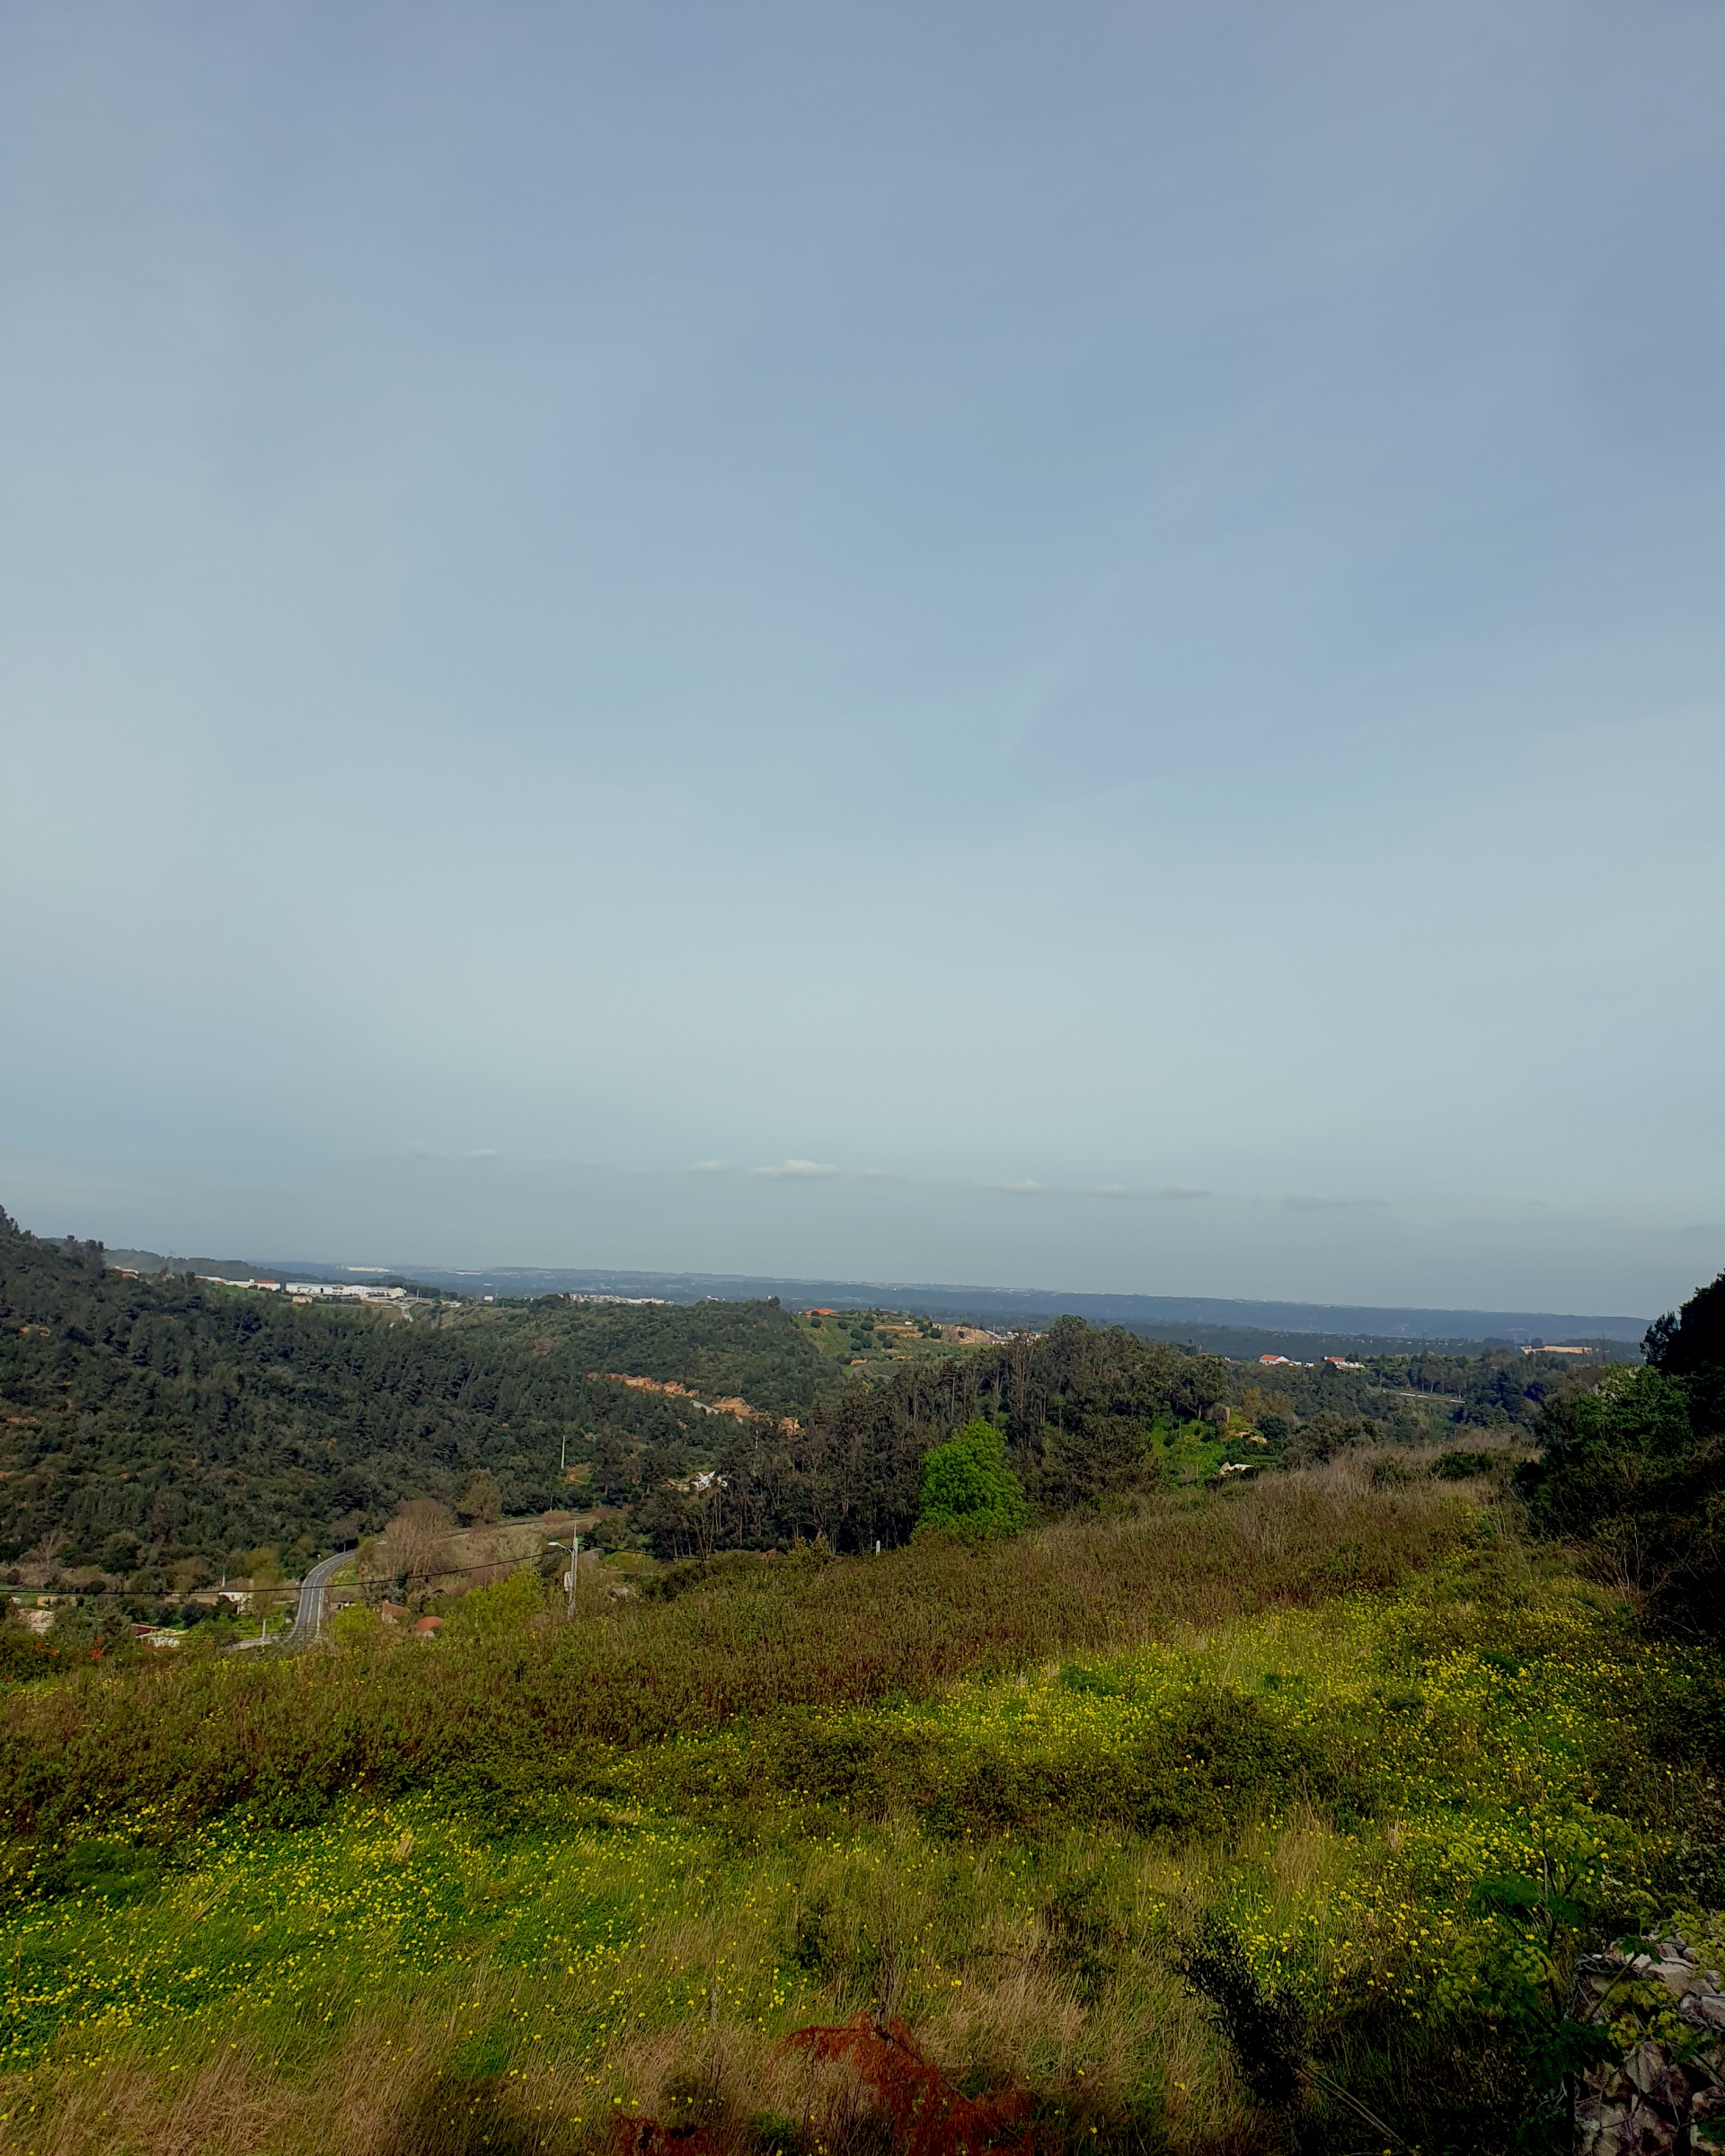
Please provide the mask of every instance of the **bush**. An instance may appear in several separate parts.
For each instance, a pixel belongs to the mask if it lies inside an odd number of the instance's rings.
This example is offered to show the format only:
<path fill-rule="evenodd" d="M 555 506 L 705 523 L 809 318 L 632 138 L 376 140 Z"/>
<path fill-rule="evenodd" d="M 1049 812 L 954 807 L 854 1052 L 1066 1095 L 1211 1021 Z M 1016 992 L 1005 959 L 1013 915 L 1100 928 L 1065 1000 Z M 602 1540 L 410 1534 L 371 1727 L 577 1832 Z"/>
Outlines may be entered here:
<path fill-rule="evenodd" d="M 54 1674 L 66 1668 L 66 1653 L 15 1621 L 0 1622 L 0 1685 L 13 1684 Z"/>
<path fill-rule="evenodd" d="M 1696 1380 L 1654 1367 L 1618 1366 L 1582 1378 L 1545 1405 L 1538 1424 L 1544 1456 L 1522 1467 L 1515 1478 L 1536 1526 L 1545 1533 L 1587 1540 L 1594 1570 L 1647 1598 L 1656 1615 L 1678 1629 L 1717 1636 L 1725 1630 L 1725 1439 L 1696 1426 Z"/>
<path fill-rule="evenodd" d="M 1271 1714 L 1262 1703 L 1229 1686 L 1205 1686 L 1194 1692 L 1179 1710 L 1153 1727 L 1126 1766 L 1107 1809 L 1135 1832 L 1194 1833 L 1229 1838 L 1247 1821 L 1300 1795 L 1315 1795 L 1329 1778 L 1311 1745 L 1287 1718 Z"/>
<path fill-rule="evenodd" d="M 1208 1912 L 1178 1957 L 1181 1971 L 1192 1991 L 1206 2002 L 1214 2023 L 1225 2039 L 1243 2080 L 1261 2102 L 1280 2107 L 1290 2103 L 1299 2091 L 1306 2053 L 1306 2017 L 1293 1992 L 1284 1985 L 1267 1985 L 1252 1968 L 1236 1931 L 1214 1912 Z"/>
<path fill-rule="evenodd" d="M 1429 1472 L 1435 1478 L 1444 1480 L 1458 1480 L 1492 1473 L 1508 1465 L 1508 1455 L 1502 1450 L 1481 1450 L 1450 1449 L 1431 1462 Z"/>
<path fill-rule="evenodd" d="M 1009 1548 L 996 1542 L 968 1550 L 937 1535 L 879 1559 L 834 1559 L 812 1544 L 803 1558 L 730 1560 L 664 1605 L 634 1599 L 596 1622 L 446 1633 L 438 1652 L 230 1658 L 213 1650 L 234 1629 L 225 1617 L 198 1623 L 185 1649 L 119 1670 L 86 1662 L 62 1683 L 11 1687 L 0 1721 L 0 1826 L 27 1835 L 155 1807 L 181 1828 L 234 1806 L 279 1770 L 324 1787 L 396 1791 L 441 1781 L 458 1752 L 632 1750 L 801 1705 L 821 1710 L 897 1696 L 924 1697 L 961 1673 L 985 1674 L 1277 1606 L 1308 1606 L 1334 1592 L 1338 1543 L 1367 1551 L 1378 1567 L 1423 1567 L 1454 1551 L 1468 1520 L 1465 1506 L 1429 1481 L 1400 1491 L 1333 1491 L 1314 1477 L 1275 1477 L 1237 1492 L 1158 1497 L 1128 1524 L 1051 1527 Z"/>
<path fill-rule="evenodd" d="M 52 1643 L 67 1654 L 95 1659 L 132 1657 L 137 1650 L 126 1613 L 115 1597 L 107 1595 L 58 1606 L 50 1633 Z"/>
<path fill-rule="evenodd" d="M 1004 1439 L 989 1424 L 978 1418 L 927 1454 L 924 1462 L 919 1529 L 953 1534 L 967 1542 L 982 1542 L 1016 1533 L 1028 1524 L 1029 1512 L 1021 1484 L 1005 1464 Z"/>
<path fill-rule="evenodd" d="M 1285 1458 L 1289 1466 L 1324 1464 L 1344 1453 L 1381 1442 L 1385 1435 L 1384 1426 L 1364 1416 L 1349 1417 L 1327 1409 L 1299 1427 L 1287 1442 Z"/>
<path fill-rule="evenodd" d="M 352 1604 L 333 1611 L 329 1621 L 329 1632 L 337 1645 L 346 1648 L 360 1648 L 379 1640 L 385 1634 L 380 1614 L 363 1604 Z"/>
<path fill-rule="evenodd" d="M 495 1584 L 471 1589 L 466 1595 L 442 1606 L 445 1640 L 490 1639 L 519 1632 L 528 1620 L 544 1613 L 545 1592 L 536 1573 L 523 1567 Z"/>

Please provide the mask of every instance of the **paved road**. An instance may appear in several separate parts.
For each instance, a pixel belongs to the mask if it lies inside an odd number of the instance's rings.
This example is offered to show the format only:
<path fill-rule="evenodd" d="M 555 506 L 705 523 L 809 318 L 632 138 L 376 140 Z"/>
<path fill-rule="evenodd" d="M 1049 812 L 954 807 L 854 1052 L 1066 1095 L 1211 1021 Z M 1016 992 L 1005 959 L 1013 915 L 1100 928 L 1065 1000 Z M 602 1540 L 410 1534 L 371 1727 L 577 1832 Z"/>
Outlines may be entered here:
<path fill-rule="evenodd" d="M 285 1644 L 298 1648 L 313 1644 L 320 1634 L 324 1618 L 325 1591 L 335 1573 L 352 1559 L 352 1551 L 340 1552 L 321 1561 L 303 1578 L 299 1591 L 296 1621 Z"/>

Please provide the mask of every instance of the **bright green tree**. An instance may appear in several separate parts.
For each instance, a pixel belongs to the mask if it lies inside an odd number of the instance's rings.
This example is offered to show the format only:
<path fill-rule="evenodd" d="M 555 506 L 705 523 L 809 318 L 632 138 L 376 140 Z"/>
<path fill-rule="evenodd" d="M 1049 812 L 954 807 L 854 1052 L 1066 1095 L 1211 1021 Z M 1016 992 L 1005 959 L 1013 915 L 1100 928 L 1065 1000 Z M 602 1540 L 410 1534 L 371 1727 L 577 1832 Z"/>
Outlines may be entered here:
<path fill-rule="evenodd" d="M 1028 1524 L 1029 1510 L 1019 1480 L 1005 1464 L 1003 1437 L 986 1421 L 978 1418 L 927 1454 L 923 1463 L 922 1507 L 918 1530 L 954 1533 L 967 1540 L 980 1541 L 1014 1533 Z"/>

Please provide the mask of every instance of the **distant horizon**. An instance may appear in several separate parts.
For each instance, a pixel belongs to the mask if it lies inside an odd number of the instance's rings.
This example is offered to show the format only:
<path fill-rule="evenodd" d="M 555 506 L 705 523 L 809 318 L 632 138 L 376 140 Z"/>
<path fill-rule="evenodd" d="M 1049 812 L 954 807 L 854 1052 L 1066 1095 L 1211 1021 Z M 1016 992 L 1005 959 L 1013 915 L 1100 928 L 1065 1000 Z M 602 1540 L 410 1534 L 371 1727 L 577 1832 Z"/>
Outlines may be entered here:
<path fill-rule="evenodd" d="M 272 1277 L 413 1279 L 430 1286 L 482 1288 L 512 1285 L 523 1293 L 636 1291 L 645 1295 L 668 1289 L 665 1300 L 698 1299 L 700 1291 L 731 1290 L 723 1299 L 742 1299 L 751 1294 L 849 1297 L 898 1295 L 931 1307 L 1036 1311 L 1095 1314 L 1117 1305 L 1121 1321 L 1181 1323 L 1389 1337 L 1464 1339 L 1493 1337 L 1464 1325 L 1413 1325 L 1412 1321 L 1497 1321 L 1504 1337 L 1556 1330 L 1621 1340 L 1640 1339 L 1650 1315 L 1307 1302 L 1283 1298 L 1189 1296 L 908 1279 L 856 1278 L 649 1268 L 508 1266 L 462 1268 L 425 1261 L 385 1265 L 327 1258 L 170 1252 L 117 1245 L 109 1250 L 111 1260 L 154 1260 L 182 1266 L 261 1269 Z M 1304 1318 L 1334 1321 L 1322 1324 L 1301 1324 Z"/>
<path fill-rule="evenodd" d="M 87 1161 L 68 1172 L 38 1153 L 8 1156 L 0 1145 L 0 1203 L 40 1232 L 174 1254 L 355 1251 L 354 1266 L 376 1264 L 378 1249 L 456 1251 L 463 1260 L 422 1259 L 418 1269 L 474 1273 L 504 1268 L 922 1285 L 986 1283 L 998 1294 L 1128 1294 L 1337 1307 L 1614 1313 L 1671 1311 L 1721 1268 L 1725 1224 L 1692 1222 L 1679 1239 L 1687 1256 L 1658 1255 L 1650 1221 L 1600 1251 L 1581 1208 L 1473 1207 L 1467 1249 L 1456 1247 L 1432 1209 L 1303 1198 L 1274 1201 L 1222 1191 L 1091 1191 L 1026 1185 L 970 1186 L 871 1173 L 611 1171 L 592 1164 L 407 1159 L 353 1162 L 341 1194 L 226 1186 L 154 1170 L 144 1179 Z M 305 1259 L 305 1264 L 348 1266 L 348 1259 Z"/>

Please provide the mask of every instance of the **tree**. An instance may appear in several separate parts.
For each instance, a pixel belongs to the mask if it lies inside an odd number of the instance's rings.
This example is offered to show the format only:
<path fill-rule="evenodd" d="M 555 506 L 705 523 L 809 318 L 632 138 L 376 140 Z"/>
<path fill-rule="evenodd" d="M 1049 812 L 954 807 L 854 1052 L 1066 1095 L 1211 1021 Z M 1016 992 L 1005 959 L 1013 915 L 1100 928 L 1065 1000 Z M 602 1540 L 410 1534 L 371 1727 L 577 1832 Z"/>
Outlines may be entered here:
<path fill-rule="evenodd" d="M 1708 1434 L 1725 1428 L 1725 1272 L 1721 1272 L 1712 1283 L 1696 1290 L 1676 1313 L 1667 1313 L 1648 1329 L 1643 1342 L 1644 1359 L 1653 1368 L 1683 1383 L 1692 1403 L 1692 1410 Z"/>
<path fill-rule="evenodd" d="M 500 1496 L 497 1483 L 490 1470 L 482 1468 L 475 1472 L 464 1496 L 458 1500 L 456 1507 L 458 1516 L 470 1524 L 485 1525 L 496 1524 L 501 1515 Z"/>
<path fill-rule="evenodd" d="M 447 1507 L 429 1498 L 404 1502 L 382 1534 L 365 1552 L 362 1573 L 368 1581 L 382 1587 L 399 1581 L 409 1595 L 419 1595 L 429 1591 L 431 1582 L 447 1566 L 447 1540 L 455 1524 Z"/>
<path fill-rule="evenodd" d="M 1273 1454 L 1278 1456 L 1285 1452 L 1298 1426 L 1296 1418 L 1285 1405 L 1278 1404 L 1260 1409 L 1256 1418 L 1257 1431 L 1266 1441 Z"/>
<path fill-rule="evenodd" d="M 966 1540 L 983 1541 L 1016 1533 L 1028 1524 L 1029 1511 L 1022 1487 L 1005 1463 L 1004 1442 L 999 1433 L 979 1417 L 927 1454 L 923 1465 L 920 1529 L 953 1533 Z"/>
<path fill-rule="evenodd" d="M 1584 1539 L 1594 1568 L 1623 1587 L 1644 1595 L 1655 1614 L 1679 1630 L 1725 1632 L 1725 1442 L 1694 1409 L 1695 1388 L 1715 1375 L 1702 1365 L 1678 1376 L 1655 1364 L 1587 1374 L 1565 1388 L 1542 1409 L 1538 1431 L 1544 1456 L 1517 1471 L 1517 1481 L 1535 1522 L 1546 1533 Z M 1679 1329 L 1675 1324 L 1658 1344 L 1663 1351 Z"/>

